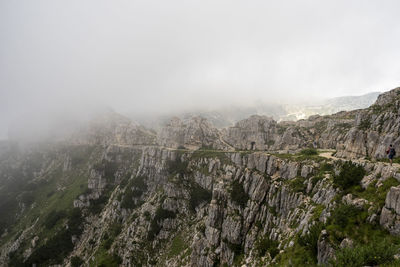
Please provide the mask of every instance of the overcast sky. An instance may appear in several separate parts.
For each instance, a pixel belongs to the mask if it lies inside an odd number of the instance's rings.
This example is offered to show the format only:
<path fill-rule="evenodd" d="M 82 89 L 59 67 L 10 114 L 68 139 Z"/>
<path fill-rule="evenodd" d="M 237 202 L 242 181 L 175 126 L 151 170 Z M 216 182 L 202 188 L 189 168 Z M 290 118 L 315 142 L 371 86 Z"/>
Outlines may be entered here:
<path fill-rule="evenodd" d="M 61 0 L 36 1 L 0 0 L 0 126 L 22 116 L 31 116 L 51 112 L 76 111 L 83 112 L 99 105 L 110 106 L 121 112 L 167 111 L 191 107 L 214 107 L 231 103 L 251 103 L 257 100 L 283 102 L 314 97 L 327 97 L 364 94 L 373 91 L 385 91 L 400 85 L 400 1 L 375 0 L 287 1 L 230 1 L 148 0 L 141 1 Z"/>

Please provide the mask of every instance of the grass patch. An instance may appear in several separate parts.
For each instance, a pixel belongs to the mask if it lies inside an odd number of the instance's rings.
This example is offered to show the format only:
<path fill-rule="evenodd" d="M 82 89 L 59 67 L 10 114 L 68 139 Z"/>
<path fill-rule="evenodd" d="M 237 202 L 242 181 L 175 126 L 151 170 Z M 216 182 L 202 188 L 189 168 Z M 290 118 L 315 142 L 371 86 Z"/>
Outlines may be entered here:
<path fill-rule="evenodd" d="M 172 241 L 171 246 L 168 252 L 168 258 L 172 258 L 179 255 L 181 253 L 187 248 L 187 245 L 181 235 L 176 235 Z"/>
<path fill-rule="evenodd" d="M 289 188 L 291 192 L 296 193 L 301 193 L 306 194 L 307 184 L 305 184 L 306 178 L 301 177 L 297 177 L 289 181 Z"/>

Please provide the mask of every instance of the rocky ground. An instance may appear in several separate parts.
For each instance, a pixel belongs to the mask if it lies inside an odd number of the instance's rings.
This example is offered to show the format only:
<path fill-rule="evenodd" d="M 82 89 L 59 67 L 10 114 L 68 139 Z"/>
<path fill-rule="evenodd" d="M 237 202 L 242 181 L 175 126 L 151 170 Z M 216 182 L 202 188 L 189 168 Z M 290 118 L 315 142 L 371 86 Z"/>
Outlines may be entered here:
<path fill-rule="evenodd" d="M 111 114 L 97 120 L 63 142 L 34 144 L 23 146 L 11 142 L 0 145 L 0 236 L 0 265 L 5 266 L 157 266 L 312 266 L 316 265 L 351 266 L 398 264 L 400 223 L 400 166 L 396 163 L 391 167 L 384 159 L 386 146 L 391 142 L 398 148 L 399 138 L 399 87 L 380 96 L 375 104 L 367 109 L 340 113 L 296 122 L 278 123 L 267 117 L 253 116 L 221 131 L 200 117 L 187 120 L 174 119 L 158 133 L 146 129 L 117 114 Z M 315 141 L 320 150 L 310 149 Z"/>

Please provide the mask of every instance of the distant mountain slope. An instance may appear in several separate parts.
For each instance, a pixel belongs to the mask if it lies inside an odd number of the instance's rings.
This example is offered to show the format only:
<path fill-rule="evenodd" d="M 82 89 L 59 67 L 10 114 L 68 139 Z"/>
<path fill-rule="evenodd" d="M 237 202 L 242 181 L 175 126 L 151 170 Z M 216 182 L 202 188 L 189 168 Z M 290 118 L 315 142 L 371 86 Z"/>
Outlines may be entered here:
<path fill-rule="evenodd" d="M 374 92 L 359 96 L 346 96 L 333 98 L 318 102 L 306 105 L 302 104 L 296 105 L 286 105 L 285 108 L 287 114 L 279 119 L 282 120 L 288 120 L 292 121 L 294 120 L 305 119 L 313 115 L 328 115 L 336 113 L 342 111 L 349 111 L 353 110 L 366 108 L 372 105 L 377 99 L 380 93 L 381 92 Z"/>
<path fill-rule="evenodd" d="M 358 109 L 366 108 L 372 105 L 377 99 L 379 92 L 373 92 L 359 96 L 345 96 L 307 103 L 291 104 L 284 104 L 284 100 L 280 103 L 266 103 L 260 102 L 253 105 L 234 105 L 212 110 L 190 110 L 185 112 L 167 113 L 160 115 L 152 115 L 154 114 L 142 115 L 130 114 L 129 117 L 148 128 L 159 130 L 165 125 L 174 117 L 178 117 L 185 120 L 194 117 L 199 116 L 206 119 L 217 128 L 223 128 L 232 126 L 236 123 L 253 115 L 266 116 L 271 117 L 277 121 L 295 121 L 301 119 L 305 119 L 313 115 L 328 115 L 336 113 L 340 111 L 348 111 Z"/>

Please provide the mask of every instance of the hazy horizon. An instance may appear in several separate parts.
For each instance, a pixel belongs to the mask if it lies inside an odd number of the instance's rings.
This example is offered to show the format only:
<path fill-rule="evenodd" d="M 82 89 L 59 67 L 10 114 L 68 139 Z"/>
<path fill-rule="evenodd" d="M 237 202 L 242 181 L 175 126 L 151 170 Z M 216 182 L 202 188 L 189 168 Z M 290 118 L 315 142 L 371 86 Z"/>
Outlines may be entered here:
<path fill-rule="evenodd" d="M 9 124 L 18 121 L 34 123 L 36 118 L 64 116 L 70 119 L 103 107 L 111 107 L 120 113 L 166 113 L 197 109 L 212 109 L 232 105 L 250 105 L 254 103 L 291 103 L 390 90 L 400 85 L 400 62 L 396 60 L 400 55 L 400 20 L 397 15 L 400 5 L 399 1 L 282 1 L 275 3 L 259 1 L 140 1 L 0 1 L 0 138 Z"/>

